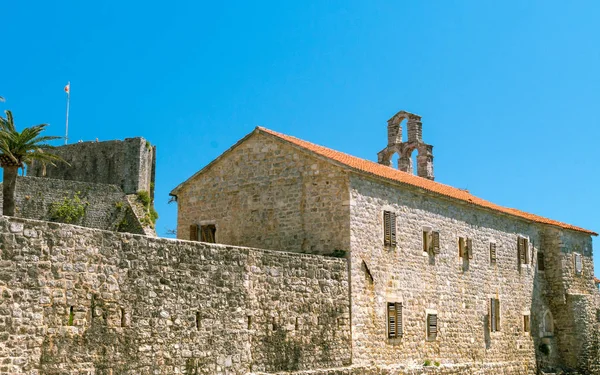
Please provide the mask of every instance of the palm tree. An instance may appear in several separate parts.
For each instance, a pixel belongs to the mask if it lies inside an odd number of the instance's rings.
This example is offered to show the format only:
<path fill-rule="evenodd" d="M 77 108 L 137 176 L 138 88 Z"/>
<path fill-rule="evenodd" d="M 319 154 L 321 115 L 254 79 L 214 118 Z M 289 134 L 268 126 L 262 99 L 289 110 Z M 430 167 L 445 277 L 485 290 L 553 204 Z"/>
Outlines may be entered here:
<path fill-rule="evenodd" d="M 11 111 L 5 110 L 6 118 L 0 117 L 0 165 L 3 169 L 3 215 L 14 216 L 15 210 L 15 194 L 16 180 L 19 168 L 23 168 L 24 164 L 28 164 L 35 160 L 54 165 L 55 162 L 63 160 L 57 155 L 47 152 L 55 147 L 46 143 L 48 141 L 61 138 L 56 136 L 42 136 L 41 134 L 48 124 L 41 124 L 26 128 L 20 132 L 16 130 L 13 118 Z"/>

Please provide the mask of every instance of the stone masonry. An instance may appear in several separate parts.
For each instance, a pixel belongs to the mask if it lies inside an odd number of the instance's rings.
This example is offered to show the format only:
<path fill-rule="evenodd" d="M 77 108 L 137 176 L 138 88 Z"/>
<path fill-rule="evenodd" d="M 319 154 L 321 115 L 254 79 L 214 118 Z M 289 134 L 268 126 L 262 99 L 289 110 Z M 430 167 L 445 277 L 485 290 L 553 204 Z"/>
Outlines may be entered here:
<path fill-rule="evenodd" d="M 56 179 L 108 184 L 119 186 L 127 194 L 135 194 L 141 190 L 148 191 L 153 198 L 154 190 L 156 148 L 142 137 L 100 142 L 85 142 L 56 147 L 53 151 L 69 163 L 58 163 L 54 166 L 35 163 L 27 166 L 27 176 L 44 177 Z"/>
<path fill-rule="evenodd" d="M 346 366 L 351 364 L 347 260 L 237 247 L 155 238 L 31 220 L 0 217 L 0 374 L 207 374 L 244 374 L 254 371 L 274 372 Z"/>
<path fill-rule="evenodd" d="M 178 238 L 190 239 L 190 228 L 214 224 L 216 243 L 279 249 L 286 251 L 344 255 L 348 258 L 350 290 L 352 366 L 337 370 L 318 370 L 328 374 L 433 372 L 439 374 L 472 373 L 534 374 L 538 371 L 578 371 L 582 374 L 598 373 L 600 357 L 597 316 L 598 292 L 595 286 L 590 231 L 489 203 L 460 190 L 433 182 L 432 146 L 422 143 L 421 117 L 401 111 L 388 122 L 388 147 L 379 154 L 379 165 L 259 127 L 173 191 L 178 203 Z M 398 165 L 406 174 L 385 166 L 399 148 L 423 151 L 417 171 Z M 401 304 L 402 335 L 389 339 L 388 303 Z M 394 214 L 394 244 L 386 243 L 384 212 Z M 436 337 L 427 338 L 429 315 L 436 318 Z M 423 243 L 435 231 L 439 242 L 434 252 Z M 406 144 L 402 143 L 400 123 L 407 118 L 409 138 Z M 470 254 L 459 255 L 459 249 L 468 239 Z M 433 370 L 421 366 L 438 363 Z"/>

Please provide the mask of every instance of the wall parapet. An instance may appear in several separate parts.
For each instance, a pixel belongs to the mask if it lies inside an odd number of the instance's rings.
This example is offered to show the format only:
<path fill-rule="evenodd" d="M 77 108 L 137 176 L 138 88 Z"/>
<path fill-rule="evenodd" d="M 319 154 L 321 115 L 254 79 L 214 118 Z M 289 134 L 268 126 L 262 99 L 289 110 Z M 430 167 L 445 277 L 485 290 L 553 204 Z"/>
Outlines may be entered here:
<path fill-rule="evenodd" d="M 19 218 L 0 217 L 0 332 L 5 332 L 0 338 L 0 372 L 16 374 L 46 373 L 149 374 L 244 374 L 251 371 L 293 371 L 350 365 L 350 334 L 347 260 L 311 255 L 150 237 Z"/>

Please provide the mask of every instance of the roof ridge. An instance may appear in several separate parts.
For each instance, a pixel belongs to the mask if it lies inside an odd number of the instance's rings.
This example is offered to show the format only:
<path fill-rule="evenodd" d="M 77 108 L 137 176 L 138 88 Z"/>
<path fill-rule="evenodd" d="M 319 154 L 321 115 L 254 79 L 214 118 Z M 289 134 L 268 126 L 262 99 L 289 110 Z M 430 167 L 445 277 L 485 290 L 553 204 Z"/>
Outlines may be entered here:
<path fill-rule="evenodd" d="M 551 225 L 566 229 L 582 232 L 592 235 L 598 235 L 596 232 L 572 225 L 526 212 L 515 208 L 505 207 L 475 196 L 468 191 L 401 171 L 397 169 L 377 163 L 306 141 L 296 137 L 277 132 L 258 125 L 255 130 L 274 136 L 304 149 L 361 172 L 426 190 L 443 196 L 469 203 L 495 211 L 539 223 Z"/>

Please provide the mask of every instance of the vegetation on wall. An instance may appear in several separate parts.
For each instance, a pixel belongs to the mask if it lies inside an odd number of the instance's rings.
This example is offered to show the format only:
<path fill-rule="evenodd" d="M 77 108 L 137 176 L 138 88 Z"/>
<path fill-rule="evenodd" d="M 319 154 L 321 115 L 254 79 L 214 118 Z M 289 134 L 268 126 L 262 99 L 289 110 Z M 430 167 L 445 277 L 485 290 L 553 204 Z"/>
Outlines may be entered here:
<path fill-rule="evenodd" d="M 141 220 L 142 224 L 154 227 L 155 223 L 158 218 L 158 214 L 154 208 L 152 203 L 152 199 L 148 191 L 141 190 L 137 192 L 137 200 L 143 205 L 145 212 L 145 216 Z"/>
<path fill-rule="evenodd" d="M 87 200 L 83 202 L 79 196 L 79 191 L 72 198 L 66 197 L 61 201 L 52 203 L 50 211 L 51 220 L 66 223 L 76 223 L 82 219 L 85 214 L 85 209 L 88 204 Z"/>

